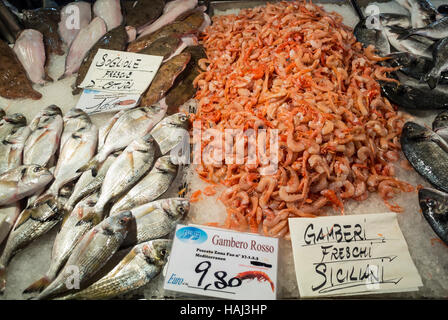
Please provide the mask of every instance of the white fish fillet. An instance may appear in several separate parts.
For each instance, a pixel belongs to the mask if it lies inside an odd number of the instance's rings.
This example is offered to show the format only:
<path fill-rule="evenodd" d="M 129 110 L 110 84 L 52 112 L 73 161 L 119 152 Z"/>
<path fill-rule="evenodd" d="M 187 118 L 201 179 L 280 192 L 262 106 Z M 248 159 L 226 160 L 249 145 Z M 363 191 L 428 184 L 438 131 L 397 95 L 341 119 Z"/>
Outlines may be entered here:
<path fill-rule="evenodd" d="M 61 9 L 61 20 L 58 25 L 58 32 L 61 38 L 66 45 L 70 46 L 80 31 L 82 29 L 88 26 L 92 19 L 91 4 L 87 2 L 83 1 L 76 1 L 68 4 Z"/>

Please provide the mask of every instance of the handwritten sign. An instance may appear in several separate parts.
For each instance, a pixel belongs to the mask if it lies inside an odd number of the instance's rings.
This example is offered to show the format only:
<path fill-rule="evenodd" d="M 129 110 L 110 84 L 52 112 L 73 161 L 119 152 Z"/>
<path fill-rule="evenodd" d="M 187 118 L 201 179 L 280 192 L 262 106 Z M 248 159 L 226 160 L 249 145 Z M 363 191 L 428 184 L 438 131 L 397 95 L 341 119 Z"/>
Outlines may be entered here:
<path fill-rule="evenodd" d="M 160 56 L 147 55 L 129 52 L 99 49 L 93 60 L 85 78 L 79 87 L 86 89 L 98 90 L 98 91 L 115 93 L 142 94 L 149 86 L 157 72 L 164 58 Z"/>
<path fill-rule="evenodd" d="M 192 225 L 178 225 L 176 230 L 165 278 L 164 287 L 167 290 L 221 298 L 245 300 L 250 299 L 275 299 L 277 290 L 277 273 L 278 239 L 214 228 Z"/>
<path fill-rule="evenodd" d="M 301 297 L 314 297 L 334 295 L 345 295 L 394 292 L 399 291 L 414 291 L 423 284 L 409 253 L 407 245 L 397 221 L 395 213 L 336 216 L 313 218 L 288 219 L 291 235 L 296 275 Z"/>
<path fill-rule="evenodd" d="M 93 114 L 111 112 L 115 112 L 119 110 L 129 109 L 135 107 L 138 103 L 140 99 L 140 94 L 113 93 L 105 92 L 95 90 L 85 89 L 84 90 L 77 104 L 77 108 L 82 110 L 89 114 Z"/>

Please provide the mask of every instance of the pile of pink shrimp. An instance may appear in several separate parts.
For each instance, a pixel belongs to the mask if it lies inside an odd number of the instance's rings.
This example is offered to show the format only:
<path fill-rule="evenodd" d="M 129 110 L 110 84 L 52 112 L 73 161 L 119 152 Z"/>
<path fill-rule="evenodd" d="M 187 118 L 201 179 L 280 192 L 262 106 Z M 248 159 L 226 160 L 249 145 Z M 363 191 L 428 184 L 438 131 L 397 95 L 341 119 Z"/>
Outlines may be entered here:
<path fill-rule="evenodd" d="M 197 114 L 190 114 L 194 121 L 200 120 L 203 131 L 210 128 L 223 132 L 230 129 L 277 130 L 279 134 L 278 171 L 271 175 L 260 175 L 261 164 L 233 164 L 219 163 L 198 165 L 197 172 L 200 177 L 211 184 L 222 184 L 228 187 L 219 197 L 227 209 L 227 219 L 222 227 L 244 231 L 258 232 L 271 236 L 289 238 L 288 217 L 315 217 L 322 213 L 324 206 L 331 206 L 343 213 L 345 201 L 352 199 L 360 201 L 367 199 L 369 192 L 378 192 L 390 209 L 399 213 L 401 207 L 388 201 L 395 195 L 403 191 L 409 192 L 413 190 L 412 186 L 395 178 L 393 162 L 398 161 L 400 148 L 399 138 L 405 119 L 388 100 L 381 96 L 377 80 L 396 81 L 387 77 L 387 73 L 393 70 L 377 63 L 385 59 L 375 55 L 373 47 L 364 48 L 355 38 L 351 29 L 343 24 L 341 15 L 326 12 L 319 6 L 305 2 L 282 2 L 242 11 L 237 15 L 214 16 L 212 25 L 208 27 L 202 39 L 208 58 L 199 62 L 204 70 L 196 79 L 198 108 Z M 206 140 L 201 142 L 202 150 L 212 142 Z"/>

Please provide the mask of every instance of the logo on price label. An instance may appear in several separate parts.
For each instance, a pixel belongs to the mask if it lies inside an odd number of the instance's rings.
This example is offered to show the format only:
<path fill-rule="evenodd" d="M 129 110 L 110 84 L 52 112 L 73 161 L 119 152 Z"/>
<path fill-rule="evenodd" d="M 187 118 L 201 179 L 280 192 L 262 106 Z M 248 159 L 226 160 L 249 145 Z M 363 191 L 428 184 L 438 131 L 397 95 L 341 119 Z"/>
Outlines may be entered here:
<path fill-rule="evenodd" d="M 276 293 L 278 246 L 278 239 L 214 228 L 178 225 L 176 231 L 170 258 L 165 279 L 164 288 L 173 291 L 231 299 L 275 299 Z"/>

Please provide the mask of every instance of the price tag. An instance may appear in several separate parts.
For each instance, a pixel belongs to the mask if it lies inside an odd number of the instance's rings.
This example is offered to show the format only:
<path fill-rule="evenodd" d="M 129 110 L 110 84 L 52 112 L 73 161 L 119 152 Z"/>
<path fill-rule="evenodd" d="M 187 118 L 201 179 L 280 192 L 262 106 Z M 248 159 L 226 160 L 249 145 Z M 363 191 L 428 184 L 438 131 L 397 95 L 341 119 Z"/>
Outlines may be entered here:
<path fill-rule="evenodd" d="M 82 110 L 89 114 L 93 114 L 111 112 L 115 112 L 120 110 L 129 109 L 135 107 L 138 103 L 140 99 L 140 95 L 136 94 L 132 94 L 114 93 L 104 92 L 95 90 L 85 89 L 82 94 L 77 104 L 77 108 Z"/>
<path fill-rule="evenodd" d="M 278 239 L 251 234 L 235 232 L 222 229 L 191 225 L 177 225 L 173 245 L 167 269 L 164 285 L 165 290 L 229 299 L 236 299 L 240 300 L 257 299 L 271 300 L 276 298 L 277 282 Z"/>
<path fill-rule="evenodd" d="M 99 49 L 93 60 L 84 80 L 78 87 L 106 92 L 133 94 L 141 94 L 146 91 L 156 74 L 162 62 L 163 57 L 159 56 L 148 55 L 122 51 Z"/>

